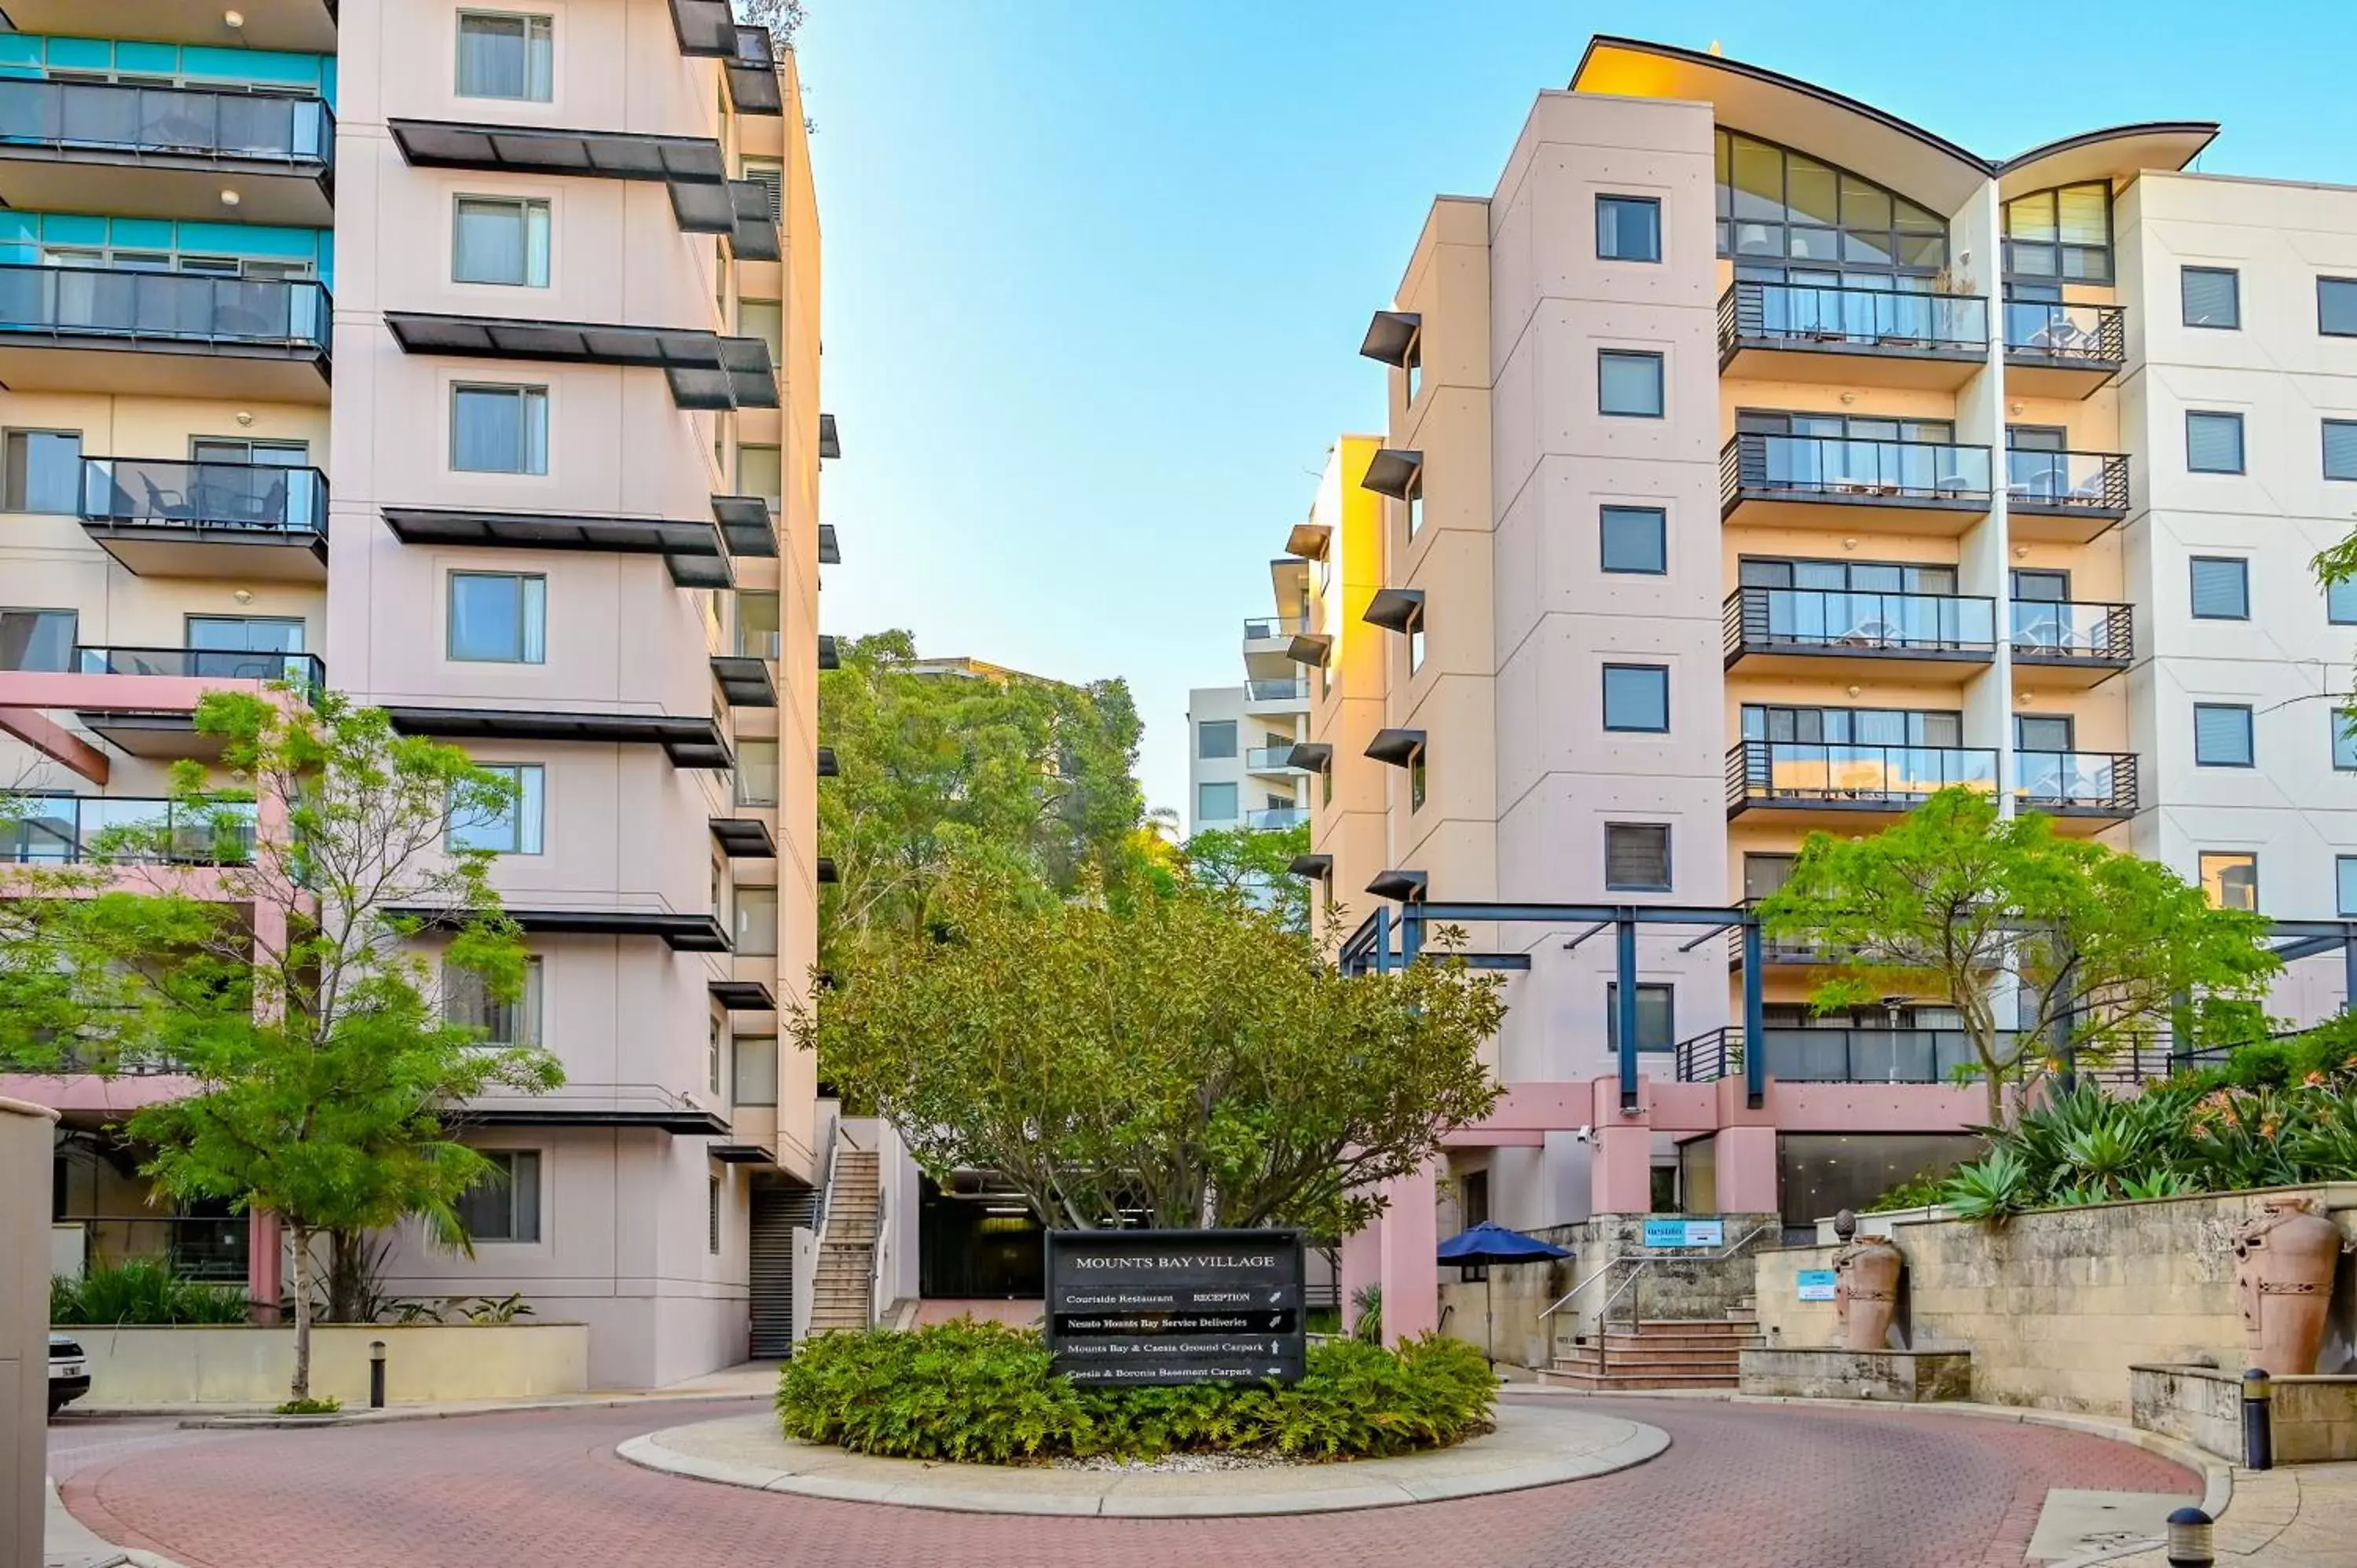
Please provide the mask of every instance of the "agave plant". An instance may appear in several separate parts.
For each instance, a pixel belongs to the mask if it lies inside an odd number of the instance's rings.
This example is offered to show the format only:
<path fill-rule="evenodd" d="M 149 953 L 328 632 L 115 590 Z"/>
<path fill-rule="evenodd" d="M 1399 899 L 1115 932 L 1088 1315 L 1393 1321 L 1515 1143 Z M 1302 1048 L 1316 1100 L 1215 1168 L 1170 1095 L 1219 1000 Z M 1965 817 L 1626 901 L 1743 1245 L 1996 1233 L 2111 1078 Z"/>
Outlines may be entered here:
<path fill-rule="evenodd" d="M 1948 1182 L 1944 1199 L 1957 1217 L 1996 1227 L 2037 1202 L 2038 1194 L 2029 1162 L 2016 1150 L 1999 1145 L 1982 1160 L 1960 1166 Z"/>

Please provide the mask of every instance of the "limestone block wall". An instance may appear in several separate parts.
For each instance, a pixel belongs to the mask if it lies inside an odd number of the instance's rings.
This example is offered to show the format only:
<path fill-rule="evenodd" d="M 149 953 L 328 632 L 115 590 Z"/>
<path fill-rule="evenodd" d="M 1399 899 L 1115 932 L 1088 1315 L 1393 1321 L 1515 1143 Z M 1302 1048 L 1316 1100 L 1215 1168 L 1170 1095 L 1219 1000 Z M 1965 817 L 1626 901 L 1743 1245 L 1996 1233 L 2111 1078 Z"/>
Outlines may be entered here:
<path fill-rule="evenodd" d="M 2233 1287 L 2232 1236 L 2261 1206 L 2261 1194 L 2239 1193 L 2075 1208 L 2024 1215 L 1994 1230 L 1951 1219 L 1895 1224 L 1891 1238 L 1908 1260 L 1900 1306 L 1915 1348 L 1969 1348 L 1973 1353 L 1973 1388 L 1975 1400 L 2126 1416 L 2130 1409 L 2129 1367 L 2140 1363 L 2243 1365 L 2244 1337 Z M 1831 1268 L 1833 1248 L 1813 1246 L 1760 1253 L 1756 1276 L 1760 1321 L 1768 1345 L 1830 1345 L 1835 1333 L 1832 1305 L 1799 1301 L 1797 1275 L 1803 1270 Z M 2332 1324 L 2320 1367 L 2328 1373 L 2357 1369 L 2357 1260 L 2344 1258 L 2335 1289 Z M 2302 1188 L 2352 1239 L 2357 1239 L 2357 1183 Z"/>

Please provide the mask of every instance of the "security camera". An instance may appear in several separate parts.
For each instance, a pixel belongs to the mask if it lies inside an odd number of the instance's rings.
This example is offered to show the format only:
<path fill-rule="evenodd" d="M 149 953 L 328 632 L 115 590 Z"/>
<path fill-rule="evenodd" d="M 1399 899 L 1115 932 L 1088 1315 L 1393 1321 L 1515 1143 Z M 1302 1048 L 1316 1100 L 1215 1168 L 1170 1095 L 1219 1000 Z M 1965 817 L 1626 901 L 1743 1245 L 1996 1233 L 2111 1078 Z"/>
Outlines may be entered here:
<path fill-rule="evenodd" d="M 1593 1127 L 1589 1124 L 1581 1124 L 1574 1133 L 1575 1142 L 1583 1144 L 1589 1144 L 1592 1140 Z"/>

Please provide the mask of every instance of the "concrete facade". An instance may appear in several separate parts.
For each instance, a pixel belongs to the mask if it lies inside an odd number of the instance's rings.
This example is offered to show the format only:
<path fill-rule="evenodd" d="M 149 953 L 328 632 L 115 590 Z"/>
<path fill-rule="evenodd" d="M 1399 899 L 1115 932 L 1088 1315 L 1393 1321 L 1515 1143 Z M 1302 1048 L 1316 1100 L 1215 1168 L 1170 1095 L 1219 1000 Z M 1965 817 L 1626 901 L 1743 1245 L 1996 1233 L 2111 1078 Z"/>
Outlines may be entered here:
<path fill-rule="evenodd" d="M 0 419 L 22 469 L 0 564 L 11 636 L 0 634 L 1 781 L 66 796 L 160 797 L 169 757 L 106 737 L 90 712 L 187 709 L 195 687 L 280 673 L 278 662 L 193 655 L 247 627 L 362 704 L 430 711 L 415 733 L 455 722 L 479 761 L 539 769 L 537 831 L 492 873 L 539 961 L 535 1014 L 521 1026 L 561 1058 L 566 1087 L 470 1136 L 487 1151 L 535 1156 L 537 1216 L 526 1238 L 478 1240 L 469 1258 L 404 1230 L 383 1271 L 394 1295 L 524 1294 L 542 1316 L 589 1324 L 588 1380 L 598 1385 L 666 1384 L 744 1359 L 752 1272 L 748 1217 L 759 1185 L 806 1189 L 819 1178 L 813 1060 L 778 1045 L 777 999 L 802 994 L 816 950 L 818 465 L 834 433 L 818 407 L 820 237 L 795 62 L 698 0 L 561 0 L 511 16 L 456 5 L 347 0 L 318 71 L 332 109 L 332 193 L 290 274 L 286 230 L 186 224 L 159 262 L 145 211 L 159 176 L 96 164 L 70 223 L 40 215 L 5 259 L 21 266 L 238 274 L 261 289 L 327 290 L 293 346 L 223 314 L 210 342 L 140 347 L 105 336 L 51 338 L 14 318 Z M 503 736 L 554 715 L 707 723 L 724 765 L 674 760 L 661 745 Z M 536 933 L 532 916 L 711 918 L 727 936 L 723 951 L 678 950 L 655 936 Z M 6 1080 L 86 1125 L 179 1085 L 162 1073 L 136 1080 Z M 462 644 L 457 584 L 469 577 L 516 585 L 521 645 L 498 657 Z M 234 218 L 230 167 L 176 176 L 198 210 Z M 110 505 L 154 534 L 208 537 L 142 553 L 103 539 Z M 146 10 L 159 43 L 215 43 L 221 19 Z M 733 372 L 650 360 L 648 328 L 689 361 L 726 350 Z M 275 516 L 210 516 L 209 496 L 238 489 Z M 276 1245 L 257 1231 L 252 1284 L 274 1299 Z M 23 208 L 25 151 L 0 159 L 0 196 Z M 96 225 L 106 244 L 92 253 L 51 242 Z M 38 685 L 58 671 L 91 671 L 70 694 Z M 609 533 L 661 526 L 669 553 Z M 16 622 L 19 608 L 73 615 L 74 621 Z M 19 439 L 79 432 L 78 448 Z M 307 479 L 270 489 L 290 461 Z"/>
<path fill-rule="evenodd" d="M 1303 727 L 1313 674 L 1299 662 L 1295 639 L 1307 627 L 1309 572 L 1307 562 L 1284 556 L 1270 563 L 1274 613 L 1245 618 L 1240 642 L 1245 679 L 1237 685 L 1190 689 L 1188 713 L 1189 792 L 1184 816 L 1189 835 L 1209 829 L 1283 831 L 1308 821 L 1303 770 L 1291 762 L 1293 744 L 1308 738 Z"/>

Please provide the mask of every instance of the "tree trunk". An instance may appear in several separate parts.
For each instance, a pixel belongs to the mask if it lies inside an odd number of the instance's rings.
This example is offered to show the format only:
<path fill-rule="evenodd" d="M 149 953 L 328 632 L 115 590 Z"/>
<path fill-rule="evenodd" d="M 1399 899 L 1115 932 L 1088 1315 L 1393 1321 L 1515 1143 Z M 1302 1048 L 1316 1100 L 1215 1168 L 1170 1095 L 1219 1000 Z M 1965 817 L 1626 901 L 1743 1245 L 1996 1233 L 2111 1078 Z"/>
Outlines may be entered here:
<path fill-rule="evenodd" d="M 310 1233 L 307 1228 L 296 1227 L 290 1229 L 293 1240 L 293 1283 L 295 1318 L 295 1354 L 290 1402 L 300 1402 L 309 1399 L 311 1309 L 308 1292 L 308 1244 Z"/>

